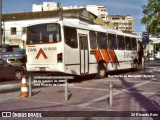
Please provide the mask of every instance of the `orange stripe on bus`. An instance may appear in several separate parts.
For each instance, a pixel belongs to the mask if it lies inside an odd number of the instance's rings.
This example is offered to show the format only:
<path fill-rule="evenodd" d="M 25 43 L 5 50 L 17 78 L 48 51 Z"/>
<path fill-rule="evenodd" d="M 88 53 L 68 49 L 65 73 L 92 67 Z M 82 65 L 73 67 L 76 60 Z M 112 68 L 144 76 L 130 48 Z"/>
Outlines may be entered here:
<path fill-rule="evenodd" d="M 106 63 L 109 63 L 110 61 L 109 55 L 108 54 L 106 50 L 104 49 L 100 49 L 101 52 Z"/>
<path fill-rule="evenodd" d="M 94 55 L 96 59 L 97 63 L 98 62 L 103 59 L 102 58 L 102 57 L 98 49 L 93 49 L 96 51 Z"/>
<path fill-rule="evenodd" d="M 118 62 L 117 57 L 114 50 L 108 50 L 109 53 L 111 57 L 113 63 L 117 63 Z"/>

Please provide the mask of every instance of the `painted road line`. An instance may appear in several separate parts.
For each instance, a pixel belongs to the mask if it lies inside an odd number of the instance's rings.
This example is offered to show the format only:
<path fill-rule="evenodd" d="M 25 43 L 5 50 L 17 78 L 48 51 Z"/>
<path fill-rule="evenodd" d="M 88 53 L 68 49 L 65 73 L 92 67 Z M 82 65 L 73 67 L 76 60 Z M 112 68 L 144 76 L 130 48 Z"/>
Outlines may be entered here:
<path fill-rule="evenodd" d="M 72 88 L 82 89 L 91 90 L 97 90 L 108 91 L 110 89 L 106 89 L 94 88 L 82 87 L 77 87 L 73 86 L 75 87 L 69 87 Z"/>
<path fill-rule="evenodd" d="M 138 92 L 134 91 L 130 91 L 126 90 L 123 89 L 124 92 L 129 93 L 142 94 L 155 95 L 160 95 L 160 93 L 152 92 L 140 92 L 136 91 Z"/>
<path fill-rule="evenodd" d="M 110 96 L 108 95 L 104 95 L 104 96 L 94 99 L 85 103 L 83 103 L 76 106 L 78 106 L 85 107 L 96 102 L 98 102 L 106 99 Z M 128 88 L 126 88 L 126 90 L 130 90 L 130 89 L 138 87 L 146 84 L 152 82 L 150 81 L 145 81 L 147 82 L 140 83 Z M 113 95 L 117 95 L 124 92 L 125 89 L 121 91 L 114 92 Z"/>

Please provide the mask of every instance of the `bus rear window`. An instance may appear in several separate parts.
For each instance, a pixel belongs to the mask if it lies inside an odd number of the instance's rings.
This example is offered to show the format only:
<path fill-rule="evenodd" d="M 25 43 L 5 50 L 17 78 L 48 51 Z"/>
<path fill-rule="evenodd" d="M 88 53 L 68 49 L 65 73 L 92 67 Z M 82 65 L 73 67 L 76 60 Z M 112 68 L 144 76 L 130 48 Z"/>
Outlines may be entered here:
<path fill-rule="evenodd" d="M 33 44 L 48 43 L 52 43 L 59 42 L 61 41 L 60 26 L 59 24 L 55 23 L 52 23 L 48 24 L 41 24 L 37 25 L 29 26 L 27 30 L 27 44 Z"/>

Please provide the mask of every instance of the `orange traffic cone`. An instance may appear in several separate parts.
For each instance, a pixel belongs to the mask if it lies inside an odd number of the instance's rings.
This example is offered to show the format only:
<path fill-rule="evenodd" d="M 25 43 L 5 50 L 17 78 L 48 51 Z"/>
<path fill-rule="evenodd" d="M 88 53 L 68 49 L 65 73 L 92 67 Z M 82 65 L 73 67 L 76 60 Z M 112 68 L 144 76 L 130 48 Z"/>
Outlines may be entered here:
<path fill-rule="evenodd" d="M 26 77 L 24 75 L 22 78 L 21 91 L 21 97 L 28 97 L 29 95 L 29 93 L 26 81 Z"/>

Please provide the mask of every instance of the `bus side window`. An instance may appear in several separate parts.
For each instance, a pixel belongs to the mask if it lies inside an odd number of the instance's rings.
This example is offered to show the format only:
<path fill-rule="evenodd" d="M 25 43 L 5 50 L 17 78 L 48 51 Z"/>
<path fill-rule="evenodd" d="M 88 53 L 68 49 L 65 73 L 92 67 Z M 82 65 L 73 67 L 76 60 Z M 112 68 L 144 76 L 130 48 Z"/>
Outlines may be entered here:
<path fill-rule="evenodd" d="M 132 38 L 132 50 L 137 50 L 137 43 L 136 38 Z"/>
<path fill-rule="evenodd" d="M 90 45 L 91 49 L 96 49 L 97 47 L 96 34 L 94 31 L 90 31 L 89 33 L 90 41 Z"/>
<path fill-rule="evenodd" d="M 97 36 L 98 48 L 101 49 L 107 49 L 107 37 L 106 33 L 97 32 Z"/>
<path fill-rule="evenodd" d="M 117 35 L 117 38 L 118 50 L 125 50 L 125 45 L 124 36 Z"/>
<path fill-rule="evenodd" d="M 125 37 L 125 46 L 126 44 L 125 48 L 126 46 L 126 50 L 131 50 L 132 49 L 131 46 L 131 38 L 129 37 Z"/>
<path fill-rule="evenodd" d="M 108 34 L 108 39 L 109 49 L 117 49 L 117 44 L 116 35 L 114 34 Z"/>
<path fill-rule="evenodd" d="M 77 36 L 77 32 L 75 28 L 73 28 L 65 26 L 64 29 L 64 35 L 65 43 L 72 48 L 78 48 Z"/>

